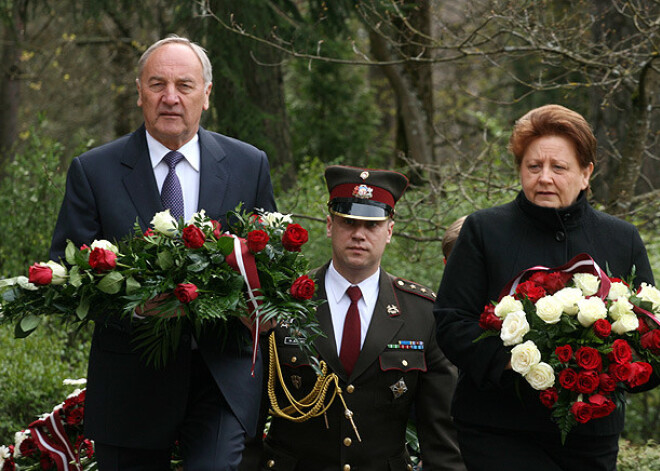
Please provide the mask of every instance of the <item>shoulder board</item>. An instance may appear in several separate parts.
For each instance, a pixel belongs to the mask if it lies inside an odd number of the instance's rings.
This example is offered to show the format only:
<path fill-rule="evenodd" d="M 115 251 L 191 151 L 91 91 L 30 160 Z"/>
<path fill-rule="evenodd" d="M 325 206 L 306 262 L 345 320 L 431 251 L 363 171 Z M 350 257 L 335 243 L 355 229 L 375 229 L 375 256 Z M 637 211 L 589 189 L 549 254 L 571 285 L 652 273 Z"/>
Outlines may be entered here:
<path fill-rule="evenodd" d="M 425 286 L 412 281 L 401 278 L 393 278 L 393 286 L 399 290 L 408 293 L 414 294 L 432 301 L 435 301 L 436 297 L 436 293 L 432 290 Z"/>

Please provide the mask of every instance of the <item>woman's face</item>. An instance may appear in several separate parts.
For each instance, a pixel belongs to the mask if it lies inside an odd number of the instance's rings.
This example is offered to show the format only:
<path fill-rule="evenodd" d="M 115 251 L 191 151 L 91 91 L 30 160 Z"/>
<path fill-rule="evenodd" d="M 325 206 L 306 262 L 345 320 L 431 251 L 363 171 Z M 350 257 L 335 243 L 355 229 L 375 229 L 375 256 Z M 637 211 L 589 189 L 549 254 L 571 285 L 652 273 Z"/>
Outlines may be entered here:
<path fill-rule="evenodd" d="M 593 162 L 585 168 L 580 167 L 573 141 L 565 137 L 556 135 L 541 136 L 531 142 L 524 153 L 520 168 L 520 177 L 523 191 L 528 200 L 539 206 L 555 208 L 563 208 L 569 206 L 575 202 L 581 190 L 585 190 L 588 186 L 590 177 L 593 171 Z"/>

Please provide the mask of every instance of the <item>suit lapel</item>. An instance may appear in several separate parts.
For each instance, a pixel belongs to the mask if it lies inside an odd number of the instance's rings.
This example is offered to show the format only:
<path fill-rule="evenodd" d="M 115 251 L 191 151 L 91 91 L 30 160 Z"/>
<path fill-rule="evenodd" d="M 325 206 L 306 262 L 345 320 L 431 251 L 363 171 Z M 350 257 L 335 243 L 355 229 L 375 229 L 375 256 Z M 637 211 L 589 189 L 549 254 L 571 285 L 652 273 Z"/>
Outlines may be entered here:
<path fill-rule="evenodd" d="M 201 159 L 200 174 L 200 188 L 198 210 L 204 209 L 209 217 L 216 218 L 220 217 L 224 212 L 222 208 L 228 188 L 228 183 L 232 178 L 231 173 L 232 169 L 222 161 L 226 159 L 226 154 L 224 150 L 211 136 L 209 132 L 200 127 L 199 132 L 200 154 Z"/>
<path fill-rule="evenodd" d="M 318 353 L 323 359 L 331 370 L 346 379 L 346 374 L 337 353 L 336 340 L 334 334 L 334 329 L 328 304 L 327 302 L 320 305 L 317 309 L 316 314 L 317 320 L 321 329 L 326 335 L 325 337 L 318 337 L 314 344 Z M 325 291 L 325 277 L 329 262 L 321 268 L 314 271 L 314 277 L 317 287 L 316 298 L 327 300 L 327 295 Z"/>
<path fill-rule="evenodd" d="M 398 306 L 398 302 L 389 276 L 384 270 L 380 269 L 379 286 L 379 295 L 361 352 L 355 365 L 352 377 L 357 377 L 367 369 L 372 364 L 377 361 L 379 356 L 403 325 L 403 320 L 399 317 L 391 317 L 388 311 L 387 307 L 391 305 Z"/>
<path fill-rule="evenodd" d="M 154 214 L 163 210 L 159 192 L 151 164 L 146 138 L 146 132 L 144 125 L 131 136 L 126 145 L 120 163 L 127 168 L 128 172 L 123 179 L 123 183 L 140 219 L 140 223 L 144 231 L 148 227 Z"/>

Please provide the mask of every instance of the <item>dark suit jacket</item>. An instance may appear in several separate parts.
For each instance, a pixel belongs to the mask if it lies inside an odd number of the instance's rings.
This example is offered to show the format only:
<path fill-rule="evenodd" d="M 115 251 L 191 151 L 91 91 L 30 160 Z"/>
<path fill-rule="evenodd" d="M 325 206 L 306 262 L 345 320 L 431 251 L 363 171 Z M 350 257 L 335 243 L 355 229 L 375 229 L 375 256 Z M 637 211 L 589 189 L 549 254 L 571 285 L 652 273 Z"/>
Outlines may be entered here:
<path fill-rule="evenodd" d="M 157 370 L 145 365 L 131 343 L 130 323 L 118 321 L 118 316 L 108 315 L 106 322 L 96 322 L 90 353 L 85 418 L 85 433 L 91 438 L 110 445 L 145 448 L 164 448 L 174 443 L 177 429 L 183 419 L 188 393 L 191 335 L 183 334 L 179 350 L 163 369 Z M 148 227 L 154 214 L 163 210 L 148 151 L 145 128 L 143 126 L 135 132 L 87 152 L 73 160 L 68 171 L 66 192 L 54 232 L 50 256 L 54 261 L 63 256 L 67 238 L 79 245 L 99 239 L 117 240 L 132 232 L 136 219 L 144 231 Z M 242 202 L 245 209 L 262 208 L 272 211 L 275 207 L 267 157 L 264 152 L 240 141 L 199 128 L 199 142 L 201 155 L 199 209 L 204 209 L 208 216 L 219 221 L 226 228 L 226 213 Z M 251 362 L 249 332 L 239 321 L 231 326 L 224 346 L 217 332 L 207 331 L 197 340 L 201 353 L 230 407 L 249 435 L 254 433 L 258 414 L 261 379 L 260 361 L 254 378 L 250 376 Z"/>
<path fill-rule="evenodd" d="M 298 424 L 281 418 L 273 418 L 265 443 L 260 469 L 310 471 L 343 469 L 345 465 L 364 471 L 407 470 L 410 463 L 405 446 L 406 426 L 414 405 L 425 470 L 464 470 L 456 442 L 455 433 L 449 412 L 449 405 L 456 378 L 455 369 L 444 356 L 434 340 L 434 321 L 431 311 L 433 297 L 431 291 L 419 285 L 392 276 L 381 269 L 378 299 L 362 350 L 351 376 L 347 377 L 338 356 L 328 304 L 322 304 L 317 311 L 318 322 L 328 337 L 316 339 L 315 345 L 320 356 L 327 364 L 330 371 L 338 375 L 344 398 L 354 417 L 362 442 L 358 441 L 349 421 L 344 416 L 344 409 L 338 397 L 327 412 L 327 424 L 323 415 Z M 299 399 L 309 393 L 316 378 L 314 372 L 298 347 L 285 342 L 286 328 L 277 328 L 277 345 L 280 363 L 287 388 Z M 419 340 L 424 342 L 424 350 L 407 350 L 388 347 L 400 340 Z M 327 265 L 316 272 L 317 298 L 326 299 L 324 283 Z M 397 397 L 391 388 L 397 383 L 405 384 L 406 391 Z M 280 406 L 288 405 L 278 387 Z"/>

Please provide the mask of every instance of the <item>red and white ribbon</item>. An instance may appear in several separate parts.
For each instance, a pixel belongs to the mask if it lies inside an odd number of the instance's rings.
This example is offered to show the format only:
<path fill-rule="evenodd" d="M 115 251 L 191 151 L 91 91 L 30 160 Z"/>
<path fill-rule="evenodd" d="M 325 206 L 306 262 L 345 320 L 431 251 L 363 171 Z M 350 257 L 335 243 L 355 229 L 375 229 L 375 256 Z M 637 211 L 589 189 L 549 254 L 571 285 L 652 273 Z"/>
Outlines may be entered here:
<path fill-rule="evenodd" d="M 256 262 L 254 256 L 248 249 L 246 240 L 237 236 L 232 234 L 234 241 L 234 250 L 226 257 L 226 261 L 231 267 L 242 275 L 245 282 L 248 301 L 248 312 L 255 317 L 252 325 L 253 345 L 251 373 L 254 377 L 254 373 L 259 345 L 259 317 L 260 313 L 259 308 L 261 301 L 255 298 L 259 295 L 260 282 L 256 266 Z"/>
<path fill-rule="evenodd" d="M 500 301 L 504 296 L 512 295 L 523 278 L 527 275 L 537 271 L 545 271 L 562 272 L 571 274 L 578 273 L 590 273 L 596 276 L 600 281 L 600 287 L 596 295 L 602 299 L 606 298 L 609 292 L 611 284 L 609 277 L 605 273 L 592 258 L 592 257 L 585 253 L 581 253 L 573 258 L 566 264 L 556 268 L 550 268 L 542 266 L 535 266 L 523 271 L 508 283 L 501 292 L 499 297 Z"/>
<path fill-rule="evenodd" d="M 47 454 L 53 459 L 56 464 L 58 471 L 82 470 L 79 459 L 72 446 L 63 425 L 63 415 L 62 404 L 56 406 L 52 413 L 43 418 L 33 422 L 28 428 L 38 447 L 42 452 Z"/>

